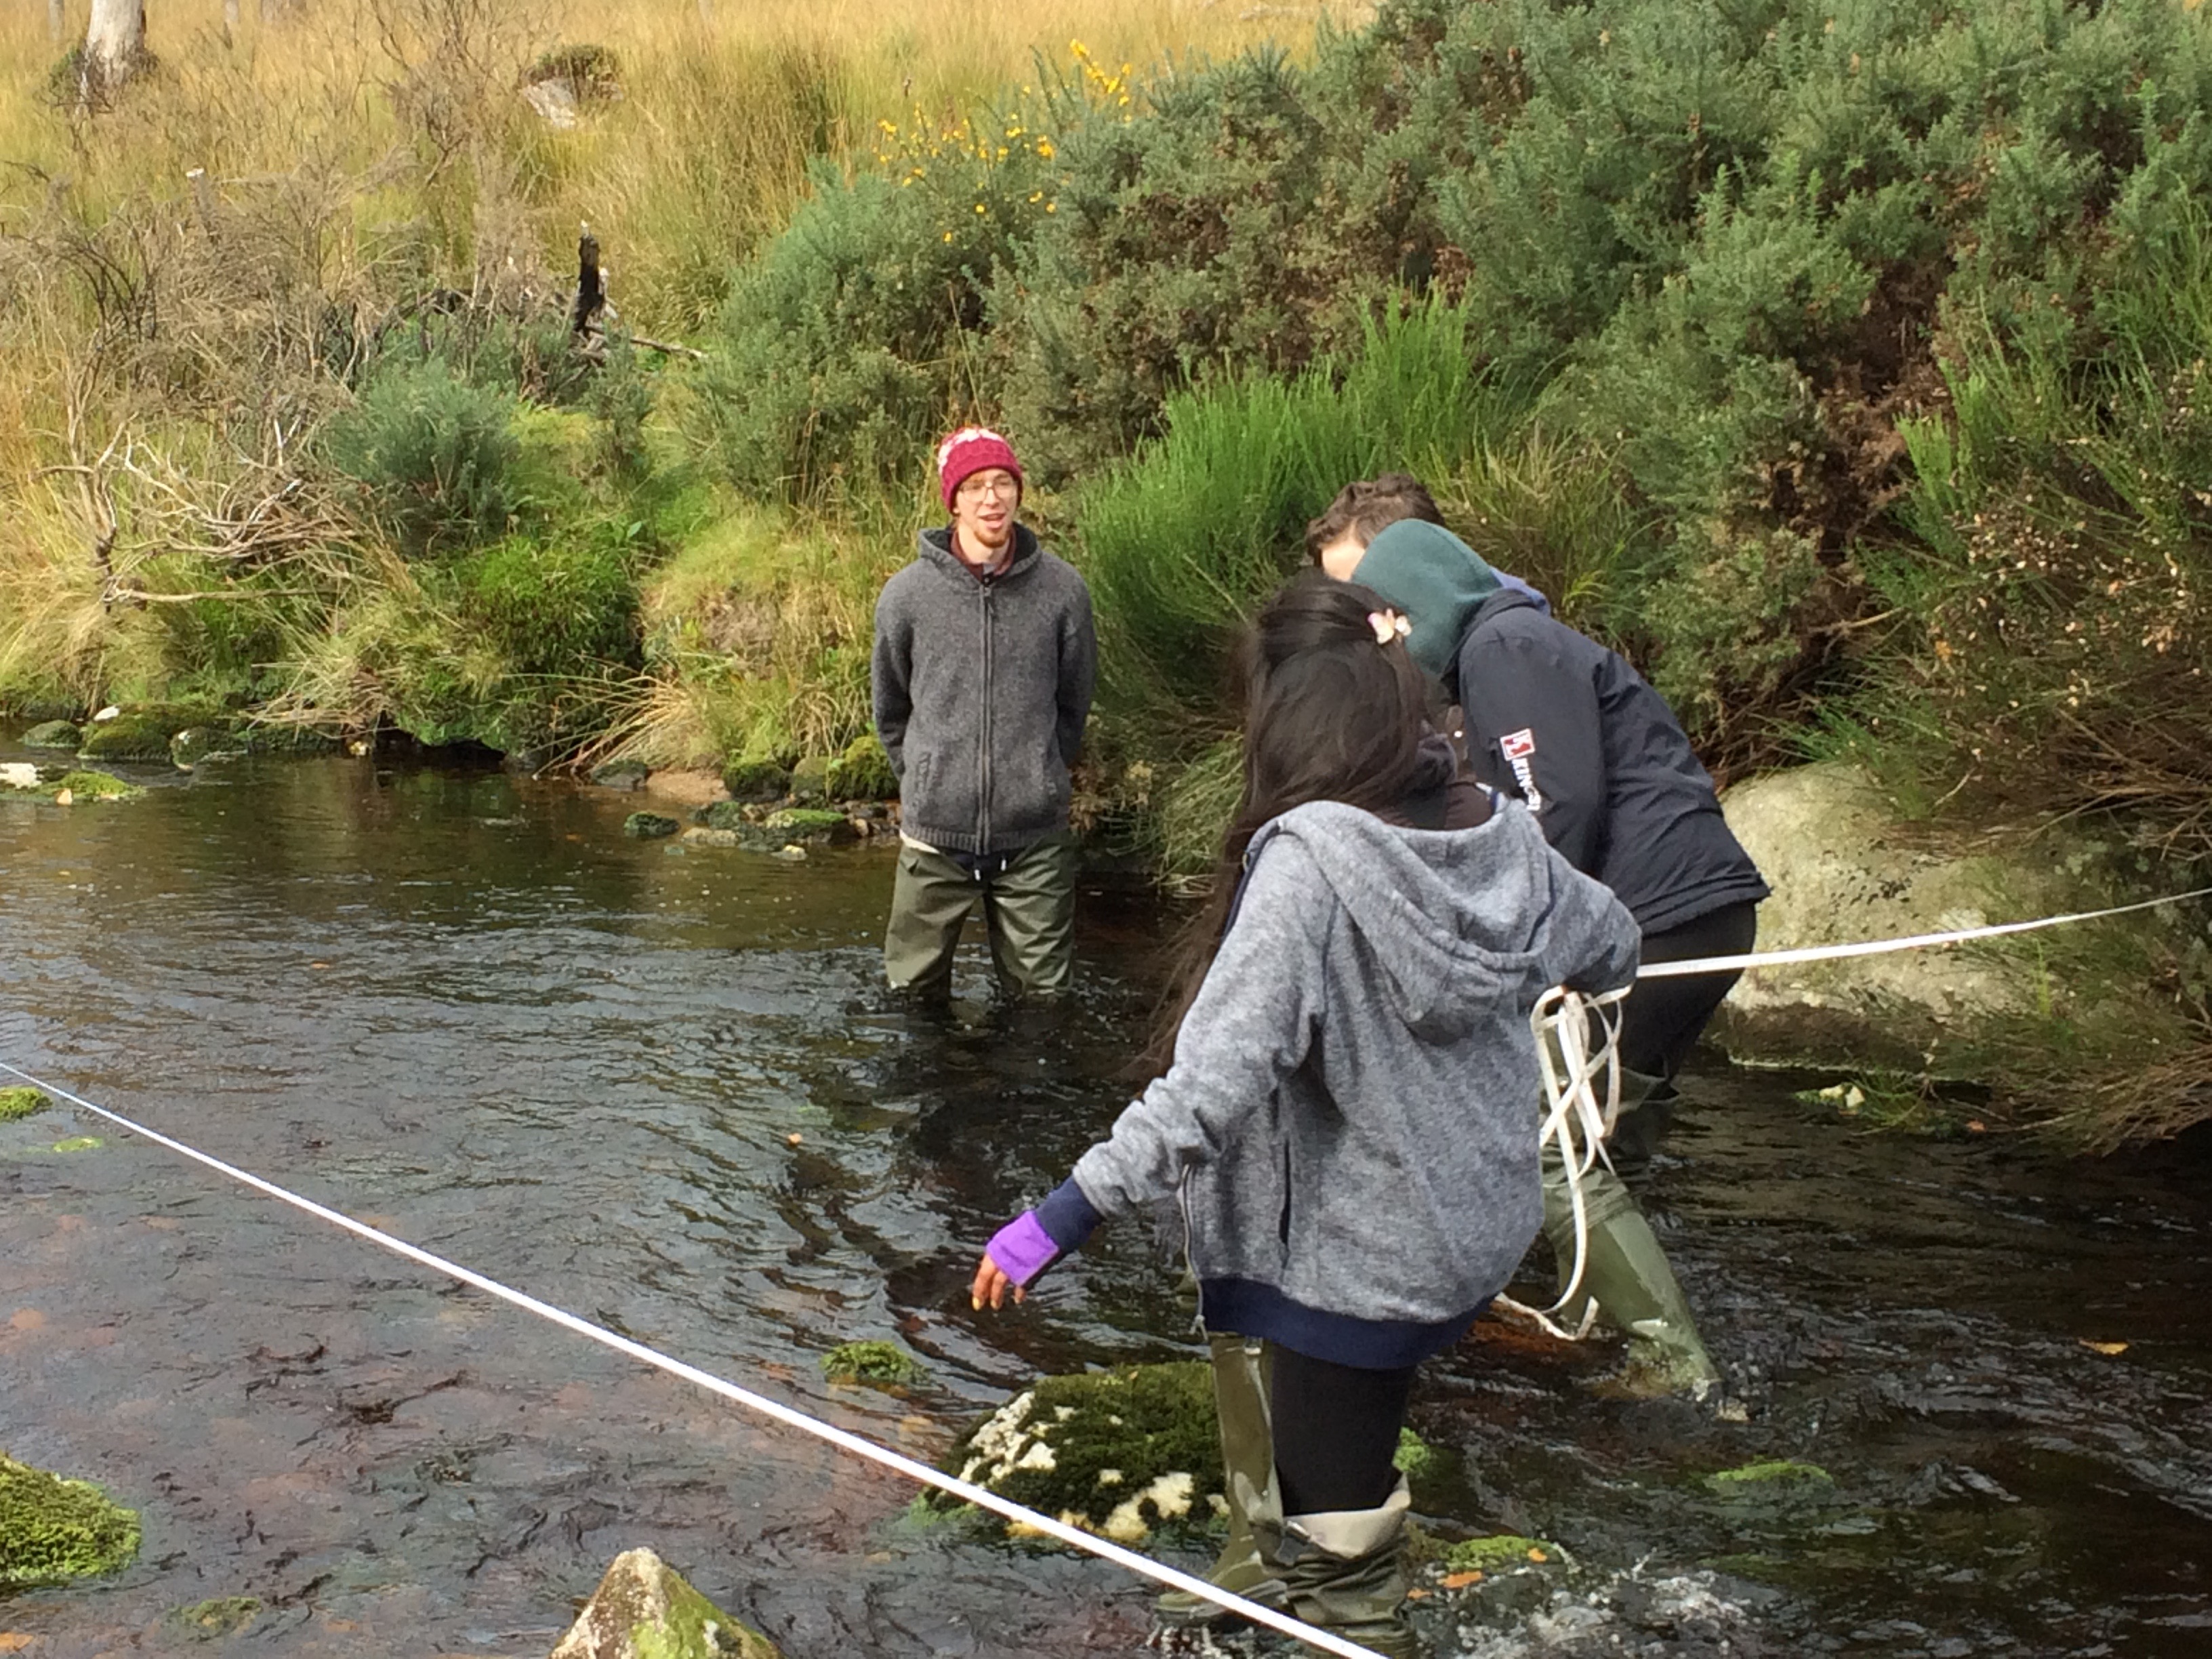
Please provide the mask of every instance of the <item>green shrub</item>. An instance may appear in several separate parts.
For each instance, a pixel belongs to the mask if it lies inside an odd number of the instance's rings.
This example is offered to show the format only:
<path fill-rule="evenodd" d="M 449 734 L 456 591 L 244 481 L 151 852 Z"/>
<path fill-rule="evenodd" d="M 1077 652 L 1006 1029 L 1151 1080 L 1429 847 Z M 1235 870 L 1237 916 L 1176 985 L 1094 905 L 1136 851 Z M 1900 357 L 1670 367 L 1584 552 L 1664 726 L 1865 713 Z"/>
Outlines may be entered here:
<path fill-rule="evenodd" d="M 921 1382 L 924 1374 L 922 1366 L 913 1356 L 894 1343 L 878 1340 L 844 1343 L 821 1356 L 819 1365 L 823 1376 L 829 1381 L 902 1388 Z"/>
<path fill-rule="evenodd" d="M 527 503 L 518 477 L 523 449 L 511 426 L 520 407 L 513 395 L 486 389 L 456 376 L 445 362 L 435 359 L 380 373 L 368 382 L 355 405 L 331 421 L 325 441 L 332 465 L 357 484 L 370 513 L 410 557 L 422 557 L 461 548 L 501 535 Z"/>

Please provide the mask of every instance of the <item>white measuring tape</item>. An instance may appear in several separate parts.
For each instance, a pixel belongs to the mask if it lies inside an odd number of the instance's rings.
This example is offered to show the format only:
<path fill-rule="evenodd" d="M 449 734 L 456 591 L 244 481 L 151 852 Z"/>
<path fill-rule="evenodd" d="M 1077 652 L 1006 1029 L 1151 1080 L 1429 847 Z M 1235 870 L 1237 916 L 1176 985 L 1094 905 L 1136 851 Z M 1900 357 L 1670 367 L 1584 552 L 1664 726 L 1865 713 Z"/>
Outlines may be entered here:
<path fill-rule="evenodd" d="M 1035 1510 L 701 1370 L 392 1236 L 144 1126 L 2 1060 L 1 1070 L 120 1127 L 411 1261 L 490 1294 L 555 1324 L 815 1437 L 1078 1548 L 1343 1659 L 1378 1659 L 1372 1650 Z"/>

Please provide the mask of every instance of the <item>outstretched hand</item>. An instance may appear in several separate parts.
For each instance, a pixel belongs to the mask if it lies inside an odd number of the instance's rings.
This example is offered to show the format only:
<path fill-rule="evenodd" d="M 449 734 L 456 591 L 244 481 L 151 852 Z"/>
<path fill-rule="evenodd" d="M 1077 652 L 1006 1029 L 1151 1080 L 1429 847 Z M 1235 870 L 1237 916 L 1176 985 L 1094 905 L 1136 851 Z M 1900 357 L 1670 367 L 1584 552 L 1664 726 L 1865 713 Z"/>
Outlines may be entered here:
<path fill-rule="evenodd" d="M 971 1307 L 979 1310 L 987 1304 L 995 1310 L 1003 1307 L 1006 1296 L 1010 1290 L 1016 1304 L 1025 1300 L 1027 1291 L 1008 1276 L 987 1250 L 977 1268 L 971 1286 Z"/>

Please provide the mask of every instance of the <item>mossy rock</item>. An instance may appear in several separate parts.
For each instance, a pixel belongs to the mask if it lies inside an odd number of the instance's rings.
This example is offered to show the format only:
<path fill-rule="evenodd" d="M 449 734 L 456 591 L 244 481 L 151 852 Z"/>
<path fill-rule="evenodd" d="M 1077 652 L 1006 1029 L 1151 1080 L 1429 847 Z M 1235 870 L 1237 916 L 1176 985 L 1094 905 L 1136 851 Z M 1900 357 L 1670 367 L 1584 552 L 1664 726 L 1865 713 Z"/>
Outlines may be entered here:
<path fill-rule="evenodd" d="M 50 1103 L 45 1094 L 37 1088 L 27 1086 L 0 1087 L 0 1122 L 17 1121 L 45 1109 Z"/>
<path fill-rule="evenodd" d="M 830 799 L 830 773 L 834 762 L 830 757 L 810 757 L 800 760 L 791 770 L 789 793 L 794 800 L 803 805 L 821 804 Z"/>
<path fill-rule="evenodd" d="M 86 1135 L 70 1138 L 54 1143 L 51 1149 L 55 1153 L 68 1153 L 100 1149 L 106 1144 L 100 1137 Z"/>
<path fill-rule="evenodd" d="M 233 732 L 233 746 L 250 755 L 273 757 L 300 757 L 336 753 L 342 748 L 342 739 L 337 734 L 300 725 L 287 723 L 257 724 Z"/>
<path fill-rule="evenodd" d="M 605 763 L 594 768 L 590 774 L 590 781 L 596 786 L 625 791 L 634 791 L 641 787 L 651 773 L 646 763 L 633 759 L 618 759 Z"/>
<path fill-rule="evenodd" d="M 1705 1486 L 1719 1495 L 1735 1497 L 1790 1489 L 1807 1491 L 1833 1489 L 1833 1477 L 1820 1466 L 1792 1460 L 1771 1460 L 1750 1463 L 1704 1477 Z"/>
<path fill-rule="evenodd" d="M 172 1610 L 163 1622 L 173 1631 L 192 1639 L 204 1641 L 218 1639 L 243 1631 L 263 1611 L 264 1604 L 258 1598 L 249 1596 L 231 1596 L 214 1599 Z"/>
<path fill-rule="evenodd" d="M 55 1584 L 114 1572 L 128 1564 L 137 1553 L 141 1534 L 138 1515 L 117 1504 L 89 1482 L 66 1480 L 0 1455 L 0 1590 Z"/>
<path fill-rule="evenodd" d="M 130 799 L 143 794 L 144 791 L 106 773 L 84 769 L 66 772 L 52 785 L 51 793 L 57 797 L 66 791 L 74 802 Z"/>
<path fill-rule="evenodd" d="M 1438 1454 L 1410 1427 L 1401 1427 L 1398 1449 L 1393 1457 L 1394 1467 L 1413 1481 L 1425 1479 L 1437 1469 L 1440 1461 Z"/>
<path fill-rule="evenodd" d="M 722 775 L 724 785 L 736 802 L 755 802 L 780 799 L 791 791 L 793 775 L 772 757 L 749 756 L 728 763 Z"/>
<path fill-rule="evenodd" d="M 780 1650 L 764 1636 L 723 1612 L 649 1550 L 637 1548 L 618 1556 L 569 1631 L 553 1650 L 550 1659 L 783 1659 Z"/>
<path fill-rule="evenodd" d="M 834 809 L 795 807 L 770 813 L 763 827 L 783 844 L 827 844 L 855 840 L 857 833 L 845 814 Z"/>
<path fill-rule="evenodd" d="M 745 815 L 744 804 L 736 799 L 713 803 L 702 808 L 696 814 L 696 821 L 709 830 L 741 832 L 759 828 L 756 822 Z"/>
<path fill-rule="evenodd" d="M 826 785 L 830 797 L 841 800 L 889 800 L 899 796 L 899 782 L 881 743 L 872 732 L 855 739 L 827 769 Z"/>
<path fill-rule="evenodd" d="M 1458 1541 L 1443 1553 L 1443 1565 L 1451 1572 L 1476 1571 L 1495 1573 L 1532 1566 L 1571 1565 L 1571 1558 L 1554 1542 L 1517 1534 L 1500 1534 Z"/>
<path fill-rule="evenodd" d="M 635 838 L 647 840 L 662 838 L 676 835 L 682 827 L 677 819 L 648 811 L 640 811 L 630 814 L 623 822 L 623 835 Z"/>
<path fill-rule="evenodd" d="M 86 726 L 78 752 L 80 759 L 129 762 L 167 761 L 172 738 L 179 732 L 196 725 L 224 724 L 210 719 L 207 711 L 166 706 L 152 706 L 125 710 L 109 720 L 94 722 Z"/>
<path fill-rule="evenodd" d="M 895 1388 L 910 1386 L 921 1381 L 925 1371 L 919 1361 L 896 1344 L 882 1340 L 861 1340 L 840 1345 L 822 1356 L 819 1363 L 823 1376 L 830 1382 Z"/>
<path fill-rule="evenodd" d="M 1140 1542 L 1156 1529 L 1189 1534 L 1207 1527 L 1225 1508 L 1210 1365 L 1185 1362 L 1045 1378 L 970 1430 L 940 1467 L 1042 1513 L 1125 1542 Z"/>
<path fill-rule="evenodd" d="M 84 734 L 82 728 L 65 719 L 42 722 L 25 733 L 21 740 L 26 748 L 75 750 L 82 744 Z"/>

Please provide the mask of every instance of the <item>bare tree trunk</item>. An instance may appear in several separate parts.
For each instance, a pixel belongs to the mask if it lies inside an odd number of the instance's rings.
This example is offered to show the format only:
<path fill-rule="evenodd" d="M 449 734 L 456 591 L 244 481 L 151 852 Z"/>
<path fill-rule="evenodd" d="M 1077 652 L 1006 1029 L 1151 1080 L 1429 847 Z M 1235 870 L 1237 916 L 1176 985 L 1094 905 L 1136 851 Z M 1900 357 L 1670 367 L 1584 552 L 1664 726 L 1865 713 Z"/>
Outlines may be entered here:
<path fill-rule="evenodd" d="M 94 103 L 100 94 L 120 87 L 140 66 L 145 53 L 145 0 L 92 0 L 90 19 L 86 38 L 80 91 L 83 102 Z"/>

